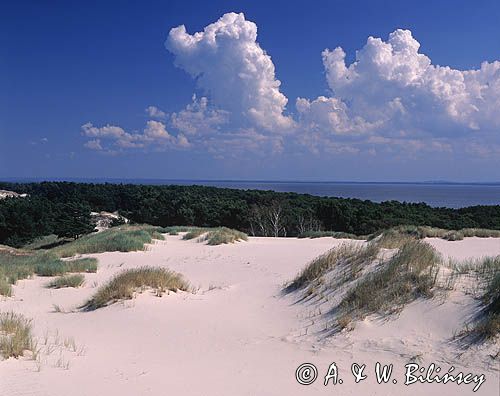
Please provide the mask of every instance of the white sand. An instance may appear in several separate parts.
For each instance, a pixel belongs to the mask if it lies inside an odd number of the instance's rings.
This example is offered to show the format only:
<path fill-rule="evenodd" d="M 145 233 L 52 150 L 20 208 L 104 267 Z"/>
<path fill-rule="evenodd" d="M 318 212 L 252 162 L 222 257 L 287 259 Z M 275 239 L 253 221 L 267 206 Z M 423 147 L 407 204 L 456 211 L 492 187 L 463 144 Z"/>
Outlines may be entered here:
<path fill-rule="evenodd" d="M 326 238 L 314 239 L 252 238 L 247 242 L 213 247 L 191 241 L 182 241 L 179 236 L 169 236 L 166 241 L 153 244 L 147 252 L 97 254 L 99 269 L 98 274 L 87 274 L 84 288 L 51 290 L 43 287 L 48 281 L 47 277 L 21 281 L 14 288 L 14 297 L 0 300 L 0 312 L 12 310 L 32 318 L 41 353 L 40 364 L 26 359 L 0 361 L 0 395 L 65 395 L 242 395 L 310 395 L 314 394 L 369 395 L 442 395 L 472 394 L 473 384 L 426 384 L 404 385 L 404 366 L 411 357 L 420 355 L 424 366 L 435 361 L 445 373 L 451 364 L 464 373 L 485 374 L 486 380 L 476 395 L 499 395 L 499 363 L 488 356 L 495 346 L 470 349 L 464 352 L 450 340 L 477 308 L 477 301 L 459 290 L 451 292 L 444 302 L 439 299 L 413 302 L 398 317 L 387 321 L 371 318 L 357 324 L 355 330 L 328 337 L 314 331 L 325 320 L 316 307 L 306 304 L 294 304 L 297 296 L 280 294 L 282 286 L 312 259 L 343 241 Z M 199 287 L 197 294 L 175 293 L 158 298 L 147 291 L 133 300 L 90 312 L 80 312 L 75 310 L 117 271 L 143 265 L 164 266 L 184 274 L 191 283 Z M 500 254 L 500 240 L 472 238 L 457 242 L 429 240 L 441 253 L 459 258 Z M 315 363 L 320 375 L 312 386 L 299 385 L 295 379 L 295 369 L 303 362 Z M 394 364 L 394 377 L 399 383 L 375 384 L 374 367 L 376 361 Z M 343 384 L 323 386 L 323 378 L 331 362 L 337 362 Z M 349 369 L 354 362 L 367 365 L 365 381 L 355 384 Z M 53 311 L 55 303 L 67 313 Z"/>

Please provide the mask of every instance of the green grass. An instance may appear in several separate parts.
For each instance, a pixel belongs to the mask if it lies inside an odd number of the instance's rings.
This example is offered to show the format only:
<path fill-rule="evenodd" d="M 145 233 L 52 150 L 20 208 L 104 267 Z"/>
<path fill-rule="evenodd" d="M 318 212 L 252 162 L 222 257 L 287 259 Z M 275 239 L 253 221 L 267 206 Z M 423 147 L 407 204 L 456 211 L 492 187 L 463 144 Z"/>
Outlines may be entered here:
<path fill-rule="evenodd" d="M 34 275 L 45 276 L 52 276 L 63 275 L 67 273 L 86 272 L 97 272 L 97 260 L 94 258 L 86 258 L 64 261 L 51 252 L 35 252 L 14 251 L 0 251 L 0 294 L 6 296 L 12 296 L 12 290 L 11 286 L 19 280 L 30 278 Z"/>
<path fill-rule="evenodd" d="M 482 308 L 475 318 L 471 328 L 469 328 L 465 331 L 465 335 L 473 338 L 474 341 L 479 341 L 495 339 L 500 333 L 500 255 L 495 258 L 485 258 L 482 262 L 469 266 L 478 276 L 484 283 L 483 291 L 480 297 Z"/>
<path fill-rule="evenodd" d="M 162 232 L 161 230 L 162 233 L 167 233 L 170 235 L 177 235 L 182 232 L 189 232 L 198 227 L 186 226 L 168 226 L 170 227 L 165 227 L 161 228 Z"/>
<path fill-rule="evenodd" d="M 47 286 L 49 288 L 55 288 L 55 289 L 71 287 L 74 288 L 80 287 L 84 283 L 85 279 L 84 275 L 78 274 L 71 275 L 67 275 L 61 276 L 57 278 L 50 282 Z"/>
<path fill-rule="evenodd" d="M 176 291 L 181 290 L 186 291 L 190 288 L 189 284 L 181 275 L 163 268 L 143 267 L 142 268 L 127 270 L 122 272 L 117 275 L 108 283 L 100 288 L 94 296 L 82 306 L 82 309 L 89 310 L 93 310 L 107 306 L 121 300 L 129 299 L 133 298 L 135 292 L 141 292 L 147 288 L 153 288 L 159 296 L 166 291 Z"/>
<path fill-rule="evenodd" d="M 158 239 L 163 240 L 164 238 L 161 233 L 162 229 L 158 227 L 150 226 L 119 226 L 97 233 L 88 234 L 70 243 L 52 249 L 53 252 L 60 257 L 70 257 L 79 254 L 99 253 L 117 251 L 124 252 L 144 250 L 146 244 L 151 243 L 153 239 Z"/>
<path fill-rule="evenodd" d="M 487 238 L 491 237 L 496 238 L 500 238 L 500 230 L 494 230 L 478 228 L 466 228 L 458 230 L 448 230 L 434 227 L 424 226 L 411 226 L 408 225 L 404 226 L 399 226 L 391 228 L 387 230 L 380 231 L 370 236 L 369 239 L 373 239 L 382 234 L 387 234 L 387 233 L 407 235 L 421 239 L 426 238 L 439 238 L 451 241 L 463 240 L 464 237 L 474 237 Z"/>
<path fill-rule="evenodd" d="M 386 314 L 396 312 L 405 305 L 419 297 L 431 297 L 436 280 L 440 258 L 435 250 L 429 244 L 415 240 L 410 240 L 403 244 L 397 253 L 377 270 L 369 274 L 356 284 L 345 296 L 339 305 L 340 312 L 354 319 L 361 319 L 370 314 L 375 313 Z"/>
<path fill-rule="evenodd" d="M 207 241 L 207 244 L 212 246 L 216 245 L 232 243 L 241 240 L 245 241 L 249 239 L 246 233 L 224 227 L 213 228 L 197 227 L 190 227 L 186 228 L 178 227 L 174 231 L 183 232 L 187 230 L 187 233 L 183 236 L 182 240 L 189 240 L 199 238 L 199 242 Z"/>
<path fill-rule="evenodd" d="M 338 239 L 345 239 L 364 240 L 368 237 L 364 236 L 359 236 L 354 234 L 342 232 L 332 231 L 306 231 L 298 236 L 298 238 L 310 238 L 312 239 L 324 237 L 330 237 Z"/>
<path fill-rule="evenodd" d="M 379 247 L 389 249 L 398 249 L 402 247 L 406 243 L 411 240 L 415 239 L 414 237 L 408 234 L 400 232 L 394 229 L 388 229 L 380 234 L 380 236 L 376 238 L 371 240 L 371 243 L 376 243 Z"/>
<path fill-rule="evenodd" d="M 6 296 L 8 297 L 12 296 L 12 289 L 11 285 L 0 272 L 0 295 Z"/>
<path fill-rule="evenodd" d="M 50 235 L 44 236 L 36 239 L 32 242 L 24 246 L 23 245 L 23 249 L 28 250 L 32 250 L 47 249 L 59 245 L 60 245 L 68 242 L 72 240 L 68 238 L 61 238 L 56 235 L 52 234 Z"/>
<path fill-rule="evenodd" d="M 197 238 L 201 236 L 209 231 L 209 229 L 205 228 L 197 227 L 193 227 L 184 235 L 182 239 L 185 240 L 189 240 Z"/>
<path fill-rule="evenodd" d="M 207 244 L 212 246 L 231 243 L 242 240 L 243 241 L 247 241 L 249 237 L 245 233 L 232 229 L 224 227 L 220 227 L 209 231 L 206 235 L 205 239 L 207 240 Z"/>
<path fill-rule="evenodd" d="M 307 265 L 286 288 L 287 293 L 288 292 L 309 286 L 314 282 L 318 282 L 319 279 L 338 265 L 348 265 L 351 269 L 353 276 L 361 270 L 364 265 L 368 264 L 376 258 L 379 250 L 378 246 L 374 244 L 367 244 L 363 246 L 359 246 L 352 244 L 342 244 L 341 246 L 331 249 L 326 253 L 316 258 Z"/>
<path fill-rule="evenodd" d="M 12 357 L 16 358 L 24 355 L 24 352 L 28 350 L 34 351 L 35 345 L 31 332 L 32 328 L 31 321 L 21 315 L 10 312 L 8 313 L 0 313 L 0 354 L 6 359 Z"/>
<path fill-rule="evenodd" d="M 85 272 L 89 273 L 97 271 L 97 259 L 93 258 L 86 258 L 63 261 L 57 258 L 54 261 L 41 263 L 35 266 L 35 273 L 40 276 L 52 276 L 63 275 L 67 273 Z"/>

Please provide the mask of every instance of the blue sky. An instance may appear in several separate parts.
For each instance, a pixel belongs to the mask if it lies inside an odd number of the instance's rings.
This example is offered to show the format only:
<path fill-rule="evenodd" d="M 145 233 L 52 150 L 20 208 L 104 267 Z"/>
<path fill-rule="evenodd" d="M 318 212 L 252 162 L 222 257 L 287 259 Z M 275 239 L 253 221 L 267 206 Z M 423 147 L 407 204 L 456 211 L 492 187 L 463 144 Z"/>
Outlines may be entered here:
<path fill-rule="evenodd" d="M 26 177 L 151 178 L 400 181 L 427 180 L 500 181 L 500 62 L 500 3 L 493 1 L 431 1 L 425 2 L 375 1 L 236 1 L 80 2 L 58 1 L 22 1 L 3 5 L 0 25 L 0 177 Z M 185 24 L 185 30 L 171 29 Z"/>

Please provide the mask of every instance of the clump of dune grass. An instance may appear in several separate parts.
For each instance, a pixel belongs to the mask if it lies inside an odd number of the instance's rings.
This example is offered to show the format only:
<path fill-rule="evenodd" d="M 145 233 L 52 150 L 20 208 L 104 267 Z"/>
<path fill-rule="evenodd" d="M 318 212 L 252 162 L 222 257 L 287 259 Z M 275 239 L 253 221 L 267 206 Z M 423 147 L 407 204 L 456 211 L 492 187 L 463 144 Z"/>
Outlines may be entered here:
<path fill-rule="evenodd" d="M 60 257 L 70 257 L 79 254 L 97 253 L 117 251 L 124 252 L 143 250 L 146 244 L 151 243 L 153 239 L 164 239 L 159 227 L 149 226 L 121 226 L 108 229 L 101 232 L 85 235 L 78 239 L 70 243 L 52 249 L 53 252 Z"/>
<path fill-rule="evenodd" d="M 482 307 L 473 320 L 471 326 L 468 325 L 466 329 L 461 335 L 467 337 L 476 342 L 493 339 L 497 337 L 500 333 L 500 255 L 494 258 L 488 257 L 483 259 L 479 262 L 467 263 L 460 265 L 458 270 L 462 273 L 475 273 L 484 286 L 480 287 L 482 291 L 479 295 Z"/>
<path fill-rule="evenodd" d="M 0 273 L 0 296 L 2 295 L 8 297 L 10 297 L 12 294 L 12 289 L 11 284 L 8 283 L 5 275 L 1 272 Z"/>
<path fill-rule="evenodd" d="M 397 253 L 386 262 L 382 263 L 379 269 L 367 275 L 352 288 L 345 296 L 338 307 L 343 315 L 349 315 L 354 319 L 361 319 L 367 315 L 374 313 L 386 314 L 396 312 L 405 305 L 419 297 L 431 297 L 438 273 L 438 266 L 440 259 L 436 251 L 429 244 L 416 240 L 410 240 L 403 244 Z"/>
<path fill-rule="evenodd" d="M 93 297 L 81 307 L 86 310 L 93 310 L 107 306 L 121 300 L 132 299 L 135 292 L 141 292 L 148 288 L 155 290 L 160 295 L 166 291 L 176 291 L 180 290 L 185 291 L 189 290 L 189 283 L 179 274 L 163 268 L 141 267 L 141 268 L 126 270 L 117 275 L 105 285 L 101 287 Z"/>
<path fill-rule="evenodd" d="M 50 288 L 55 288 L 55 289 L 72 287 L 70 288 L 78 288 L 84 283 L 85 279 L 84 275 L 78 274 L 74 274 L 68 275 L 61 276 L 55 279 L 48 283 L 47 287 Z"/>
<path fill-rule="evenodd" d="M 332 231 L 307 231 L 300 234 L 297 238 L 308 238 L 312 239 L 326 237 L 330 237 L 338 239 L 346 239 L 363 240 L 367 239 L 367 236 L 359 236 L 354 234 L 342 232 Z"/>
<path fill-rule="evenodd" d="M 33 241 L 23 246 L 23 249 L 27 250 L 31 250 L 48 249 L 71 241 L 71 239 L 62 237 L 58 237 L 57 235 L 52 234 L 37 238 Z"/>
<path fill-rule="evenodd" d="M 224 244 L 233 243 L 240 240 L 247 241 L 249 237 L 245 233 L 232 229 L 224 227 L 220 227 L 209 231 L 205 237 L 208 245 L 219 245 Z"/>
<path fill-rule="evenodd" d="M 380 248 L 393 249 L 398 249 L 402 247 L 406 243 L 410 241 L 415 239 L 415 237 L 411 235 L 393 229 L 389 229 L 379 234 L 381 235 L 370 242 L 377 244 Z"/>
<path fill-rule="evenodd" d="M 31 321 L 27 319 L 23 316 L 12 312 L 0 313 L 0 355 L 6 359 L 12 357 L 16 358 L 24 355 L 25 351 L 29 350 L 33 351 L 35 347 L 35 344 L 31 333 L 32 327 Z"/>
<path fill-rule="evenodd" d="M 379 250 L 378 246 L 374 244 L 359 245 L 346 243 L 330 250 L 326 253 L 316 258 L 307 265 L 284 290 L 290 292 L 307 286 L 314 282 L 318 281 L 321 277 L 330 271 L 336 266 L 343 264 L 348 264 L 351 268 L 353 276 L 361 270 L 363 265 L 368 264 L 376 258 Z"/>
<path fill-rule="evenodd" d="M 94 258 L 86 258 L 64 261 L 51 252 L 34 252 L 14 251 L 0 251 L 0 295 L 9 296 L 13 295 L 11 286 L 19 280 L 30 278 L 34 275 L 45 276 L 52 276 L 63 275 L 67 273 L 86 272 L 96 272 L 97 268 L 97 260 Z"/>
<path fill-rule="evenodd" d="M 182 239 L 185 240 L 189 240 L 197 238 L 208 232 L 208 230 L 207 228 L 197 227 L 193 227 L 184 235 Z"/>
<path fill-rule="evenodd" d="M 57 258 L 52 261 L 44 262 L 37 264 L 35 268 L 35 273 L 40 276 L 52 276 L 63 275 L 67 273 L 79 273 L 81 272 L 92 273 L 97 271 L 97 259 L 93 258 L 85 258 L 63 261 Z"/>
<path fill-rule="evenodd" d="M 393 235 L 398 233 L 403 235 L 407 235 L 415 237 L 419 239 L 428 238 L 439 238 L 451 241 L 457 241 L 462 240 L 466 237 L 471 237 L 490 238 L 488 237 L 500 238 L 500 230 L 496 230 L 477 228 L 466 228 L 458 230 L 450 230 L 426 226 L 421 226 L 401 225 L 372 234 L 368 239 L 373 239 L 382 234 L 392 233 Z"/>
<path fill-rule="evenodd" d="M 198 227 L 188 226 L 169 226 L 167 227 L 162 227 L 161 230 L 162 233 L 167 233 L 170 235 L 177 235 L 182 232 L 189 232 Z"/>

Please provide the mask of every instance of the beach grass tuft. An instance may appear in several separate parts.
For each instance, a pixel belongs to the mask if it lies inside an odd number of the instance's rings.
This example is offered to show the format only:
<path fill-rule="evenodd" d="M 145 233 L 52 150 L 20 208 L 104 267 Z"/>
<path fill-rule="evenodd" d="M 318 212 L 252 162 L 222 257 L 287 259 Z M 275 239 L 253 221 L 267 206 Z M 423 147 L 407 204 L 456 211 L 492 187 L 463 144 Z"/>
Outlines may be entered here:
<path fill-rule="evenodd" d="M 436 282 L 440 257 L 432 246 L 424 242 L 416 240 L 411 240 L 404 243 L 396 254 L 381 265 L 379 269 L 367 275 L 354 286 L 345 296 L 339 305 L 339 309 L 344 315 L 348 314 L 355 319 L 362 319 L 367 315 L 375 313 L 384 314 L 396 312 L 406 304 L 420 297 L 431 297 L 433 293 L 433 288 Z"/>
<path fill-rule="evenodd" d="M 217 245 L 233 243 L 239 241 L 247 241 L 249 237 L 245 233 L 232 229 L 224 227 L 214 229 L 210 230 L 206 235 L 207 244 L 213 246 Z"/>
<path fill-rule="evenodd" d="M 50 251 L 36 252 L 12 251 L 0 251 L 0 295 L 9 296 L 13 295 L 11 286 L 19 280 L 30 278 L 34 275 L 45 276 L 54 276 L 63 275 L 67 273 L 88 272 L 97 272 L 97 260 L 94 258 L 85 258 L 70 260 L 62 260 Z"/>
<path fill-rule="evenodd" d="M 27 319 L 22 315 L 11 312 L 0 313 L 0 353 L 5 360 L 12 357 L 16 358 L 24 355 L 25 351 L 29 350 L 33 351 L 36 346 L 31 333 L 32 327 L 31 321 Z"/>
<path fill-rule="evenodd" d="M 193 227 L 189 229 L 189 231 L 181 238 L 184 240 L 189 240 L 197 238 L 201 236 L 209 231 L 207 228 L 197 227 Z"/>
<path fill-rule="evenodd" d="M 71 275 L 67 275 L 61 276 L 51 281 L 47 286 L 49 288 L 53 288 L 57 289 L 62 288 L 69 288 L 67 287 L 75 288 L 80 287 L 84 283 L 85 279 L 84 275 L 80 274 L 73 274 Z"/>
<path fill-rule="evenodd" d="M 141 292 L 148 288 L 154 289 L 159 296 L 167 291 L 188 291 L 190 287 L 189 283 L 179 274 L 163 268 L 145 267 L 141 268 L 126 270 L 118 274 L 105 285 L 101 287 L 93 297 L 81 307 L 85 310 L 93 310 L 107 306 L 121 300 L 132 299 L 135 292 Z"/>
<path fill-rule="evenodd" d="M 96 233 L 86 235 L 74 241 L 54 248 L 52 252 L 60 257 L 70 257 L 79 254 L 99 253 L 116 251 L 125 252 L 141 250 L 145 249 L 145 244 L 151 243 L 153 239 L 163 240 L 164 238 L 161 233 L 162 229 L 159 227 L 150 226 L 146 225 L 142 226 L 130 226 L 126 225 L 112 228 Z"/>
<path fill-rule="evenodd" d="M 312 260 L 295 278 L 287 287 L 286 290 L 288 292 L 305 287 L 316 281 L 336 266 L 343 264 L 347 264 L 351 267 L 353 272 L 357 272 L 361 269 L 363 265 L 368 264 L 376 258 L 379 250 L 378 246 L 374 244 L 358 245 L 349 243 L 345 243 Z"/>
<path fill-rule="evenodd" d="M 307 231 L 300 234 L 297 238 L 308 238 L 312 239 L 326 237 L 330 237 L 338 239 L 344 239 L 363 240 L 367 239 L 367 236 L 360 236 L 350 233 L 341 232 L 335 231 Z"/>
<path fill-rule="evenodd" d="M 465 336 L 470 336 L 476 341 L 490 340 L 495 338 L 500 335 L 500 255 L 494 258 L 490 257 L 483 259 L 481 263 L 477 263 L 472 269 L 484 283 L 481 293 L 479 297 L 481 302 L 482 308 L 474 319 L 472 326 L 465 331 Z"/>

